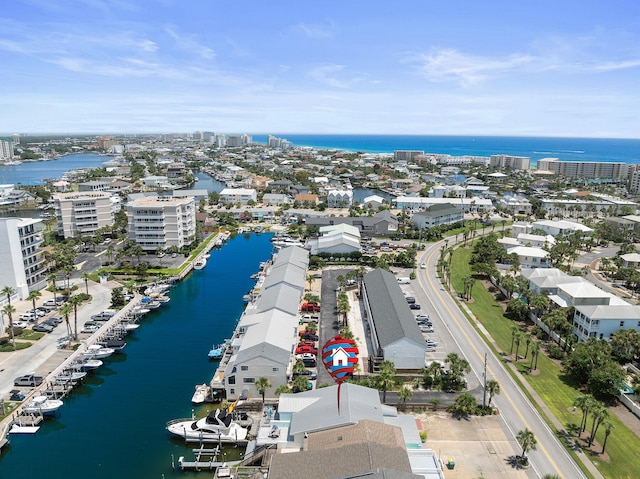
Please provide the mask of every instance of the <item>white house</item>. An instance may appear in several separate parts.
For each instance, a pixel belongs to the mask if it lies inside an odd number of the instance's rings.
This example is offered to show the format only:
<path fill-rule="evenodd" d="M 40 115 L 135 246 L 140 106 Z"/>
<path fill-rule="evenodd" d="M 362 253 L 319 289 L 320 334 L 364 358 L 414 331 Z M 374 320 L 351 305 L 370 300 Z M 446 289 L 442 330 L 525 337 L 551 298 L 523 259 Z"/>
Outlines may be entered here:
<path fill-rule="evenodd" d="M 515 246 L 507 249 L 507 254 L 517 254 L 520 266 L 529 267 L 548 267 L 547 258 L 549 253 L 541 248 L 524 246 Z"/>
<path fill-rule="evenodd" d="M 250 201 L 257 202 L 257 192 L 255 189 L 241 188 L 224 188 L 219 195 L 219 202 L 225 204 L 234 204 L 239 203 L 242 205 L 246 205 Z"/>
<path fill-rule="evenodd" d="M 352 205 L 353 201 L 353 191 L 349 189 L 335 189 L 329 191 L 327 195 L 327 201 L 328 207 L 333 208 L 337 208 L 348 207 Z"/>

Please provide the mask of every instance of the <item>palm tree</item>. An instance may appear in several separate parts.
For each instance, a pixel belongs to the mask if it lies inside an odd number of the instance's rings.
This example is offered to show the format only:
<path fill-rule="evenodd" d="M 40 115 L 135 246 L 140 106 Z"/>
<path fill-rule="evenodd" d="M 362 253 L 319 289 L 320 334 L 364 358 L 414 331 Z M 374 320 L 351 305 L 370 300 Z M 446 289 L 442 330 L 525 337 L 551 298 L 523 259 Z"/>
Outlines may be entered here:
<path fill-rule="evenodd" d="M 282 394 L 290 393 L 291 391 L 289 387 L 285 384 L 281 384 L 283 385 L 278 386 L 274 392 L 277 398 L 278 397 Z"/>
<path fill-rule="evenodd" d="M 39 291 L 31 291 L 27 297 L 26 299 L 33 302 L 32 303 L 34 319 L 37 318 L 36 311 L 36 300 L 40 298 L 43 294 Z"/>
<path fill-rule="evenodd" d="M 75 340 L 79 339 L 78 338 L 77 324 L 78 314 L 78 307 L 83 301 L 81 296 L 77 295 L 74 295 L 69 298 L 68 303 L 73 307 L 74 317 L 74 330 L 73 335 Z"/>
<path fill-rule="evenodd" d="M 262 377 L 257 378 L 255 384 L 257 391 L 261 394 L 263 406 L 264 406 L 265 398 L 265 394 L 269 387 L 273 386 L 272 385 L 267 377 L 262 376 Z"/>
<path fill-rule="evenodd" d="M 403 404 L 403 409 L 407 410 L 406 409 L 406 401 L 411 399 L 413 392 L 410 388 L 404 386 L 399 390 L 398 395 L 399 399 L 402 400 Z"/>
<path fill-rule="evenodd" d="M 57 287 L 56 283 L 58 279 L 58 278 L 57 274 L 52 272 L 47 276 L 47 280 L 52 283 L 54 298 L 54 302 L 57 303 Z"/>
<path fill-rule="evenodd" d="M 15 338 L 14 334 L 13 327 L 12 315 L 16 312 L 16 308 L 12 305 L 8 304 L 3 307 L 2 312 L 2 313 L 7 315 L 9 319 L 9 329 L 12 342 L 14 351 L 16 349 Z"/>
<path fill-rule="evenodd" d="M 486 405 L 490 408 L 492 399 L 495 395 L 499 395 L 500 393 L 500 386 L 497 380 L 488 380 L 486 384 L 486 390 L 489 395 L 488 404 Z"/>
<path fill-rule="evenodd" d="M 60 307 L 59 312 L 65 319 L 65 323 L 67 328 L 67 335 L 71 335 L 72 334 L 72 330 L 69 321 L 69 316 L 73 311 L 73 305 L 68 302 L 66 302 Z"/>
<path fill-rule="evenodd" d="M 591 446 L 596 434 L 599 427 L 602 422 L 607 419 L 610 415 L 609 411 L 603 403 L 598 402 L 596 406 L 592 409 L 591 415 L 592 413 L 593 422 L 592 429 L 588 444 L 589 448 Z"/>
<path fill-rule="evenodd" d="M 540 341 L 534 340 L 533 340 L 530 347 L 532 356 L 531 357 L 531 364 L 529 369 L 530 371 L 533 369 L 537 369 L 537 360 L 539 353 L 541 349 L 541 345 Z M 534 365 L 534 358 L 535 360 L 535 368 Z"/>
<path fill-rule="evenodd" d="M 530 346 L 533 338 L 532 338 L 531 334 L 525 334 L 525 339 L 526 349 L 524 357 L 525 360 L 527 358 Z"/>
<path fill-rule="evenodd" d="M 90 278 L 90 274 L 86 271 L 82 273 L 82 278 L 84 281 L 85 282 L 86 294 L 89 295 L 88 286 L 88 282 Z"/>
<path fill-rule="evenodd" d="M 15 290 L 10 286 L 6 286 L 0 291 L 0 295 L 1 294 L 7 297 L 8 306 L 9 305 L 11 305 L 11 297 L 14 293 L 15 295 Z"/>
<path fill-rule="evenodd" d="M 514 325 L 511 329 L 511 336 L 512 340 L 511 343 L 511 347 L 509 355 L 510 355 L 513 353 L 513 349 L 516 337 L 519 331 L 519 328 L 515 326 Z"/>
<path fill-rule="evenodd" d="M 607 440 L 612 431 L 615 427 L 613 423 L 609 420 L 605 420 L 602 424 L 604 428 L 604 433 L 605 435 L 602 450 L 602 452 L 600 453 L 604 454 L 606 446 Z"/>
<path fill-rule="evenodd" d="M 527 428 L 519 431 L 516 438 L 518 442 L 522 448 L 522 457 L 525 461 L 527 458 L 525 453 L 529 450 L 536 450 L 537 441 L 532 431 Z"/>
<path fill-rule="evenodd" d="M 66 289 L 69 290 L 70 288 L 70 279 L 71 275 L 74 270 L 73 266 L 67 265 L 63 267 L 63 271 L 65 275 L 67 284 L 66 285 Z"/>
<path fill-rule="evenodd" d="M 382 389 L 383 393 L 383 403 L 386 402 L 386 393 L 395 383 L 394 378 L 396 371 L 394 363 L 388 360 L 383 360 L 380 365 L 380 370 L 376 381 L 379 389 Z"/>
<path fill-rule="evenodd" d="M 580 432 L 585 432 L 588 414 L 591 408 L 596 404 L 596 400 L 592 395 L 588 394 L 581 394 L 575 398 L 574 403 L 574 407 L 576 407 L 582 411 L 582 417 L 580 425 Z"/>

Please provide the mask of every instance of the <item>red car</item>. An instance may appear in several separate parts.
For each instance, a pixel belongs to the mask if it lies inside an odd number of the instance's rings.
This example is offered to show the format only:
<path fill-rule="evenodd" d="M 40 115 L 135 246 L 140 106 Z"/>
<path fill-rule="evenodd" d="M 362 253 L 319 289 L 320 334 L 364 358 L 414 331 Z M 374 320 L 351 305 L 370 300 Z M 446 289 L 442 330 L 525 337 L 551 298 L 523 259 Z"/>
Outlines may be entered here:
<path fill-rule="evenodd" d="M 296 348 L 296 354 L 300 354 L 309 353 L 317 356 L 318 352 L 318 350 L 309 345 L 305 345 L 300 347 Z"/>
<path fill-rule="evenodd" d="M 304 340 L 306 341 L 300 341 L 298 344 L 298 348 L 302 347 L 309 346 L 313 348 L 316 346 L 314 341 L 308 341 Z"/>
<path fill-rule="evenodd" d="M 301 309 L 302 312 L 319 312 L 320 310 L 320 305 L 316 302 L 307 302 L 302 304 Z"/>

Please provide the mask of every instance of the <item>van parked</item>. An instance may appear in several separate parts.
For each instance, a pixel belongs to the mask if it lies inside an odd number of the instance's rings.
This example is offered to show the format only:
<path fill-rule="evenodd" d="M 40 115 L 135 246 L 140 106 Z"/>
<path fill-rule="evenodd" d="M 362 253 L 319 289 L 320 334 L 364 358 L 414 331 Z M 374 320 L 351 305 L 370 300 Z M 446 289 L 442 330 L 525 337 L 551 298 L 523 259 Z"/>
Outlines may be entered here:
<path fill-rule="evenodd" d="M 411 280 L 409 277 L 398 277 L 397 280 L 398 284 L 410 284 Z"/>

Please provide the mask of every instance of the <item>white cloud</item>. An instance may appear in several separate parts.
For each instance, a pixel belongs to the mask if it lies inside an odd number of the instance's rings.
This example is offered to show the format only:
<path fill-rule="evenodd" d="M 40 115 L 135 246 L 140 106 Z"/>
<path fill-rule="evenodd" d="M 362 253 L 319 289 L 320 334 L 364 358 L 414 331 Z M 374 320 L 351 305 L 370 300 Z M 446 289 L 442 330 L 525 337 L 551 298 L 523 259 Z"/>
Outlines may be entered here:
<path fill-rule="evenodd" d="M 189 53 L 194 53 L 203 58 L 209 60 L 213 59 L 217 56 L 214 50 L 198 42 L 193 36 L 187 35 L 181 35 L 173 29 L 166 27 L 165 31 L 175 42 L 178 48 Z"/>
<path fill-rule="evenodd" d="M 496 74 L 516 70 L 533 63 L 535 58 L 529 55 L 514 54 L 503 58 L 495 58 L 464 54 L 454 49 L 443 49 L 414 57 L 413 61 L 419 63 L 419 72 L 428 80 L 434 82 L 442 82 L 452 80 L 464 86 L 469 86 L 480 82 Z"/>
<path fill-rule="evenodd" d="M 307 73 L 307 76 L 324 85 L 340 89 L 346 89 L 351 87 L 355 83 L 359 82 L 363 79 L 363 75 L 359 74 L 352 74 L 352 76 L 344 79 L 339 77 L 344 77 L 348 76 L 343 65 L 331 64 L 315 67 Z"/>

